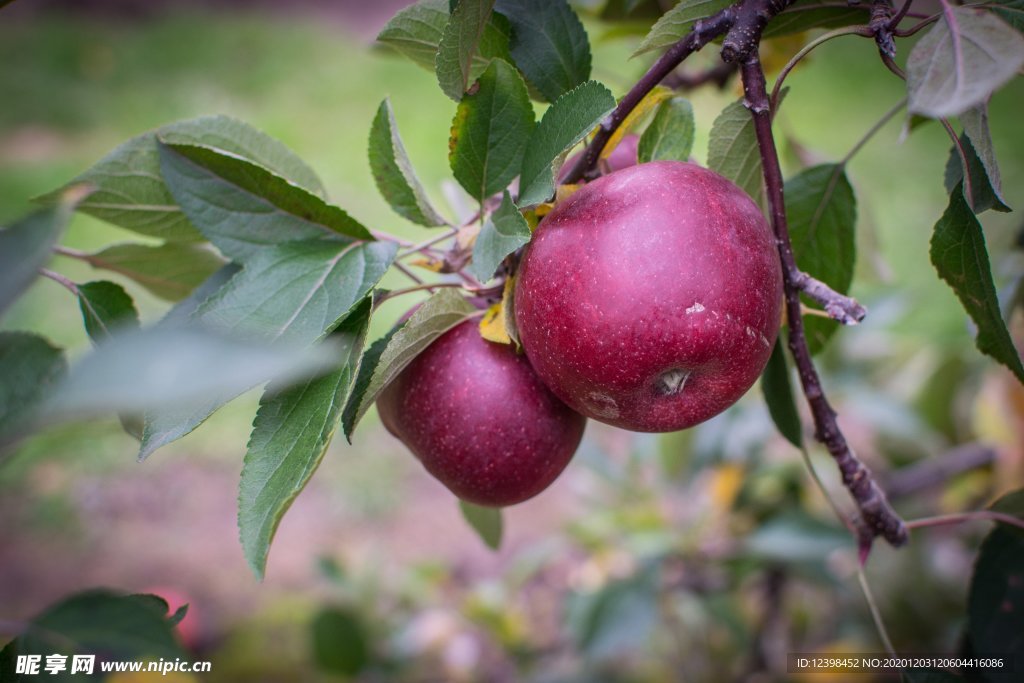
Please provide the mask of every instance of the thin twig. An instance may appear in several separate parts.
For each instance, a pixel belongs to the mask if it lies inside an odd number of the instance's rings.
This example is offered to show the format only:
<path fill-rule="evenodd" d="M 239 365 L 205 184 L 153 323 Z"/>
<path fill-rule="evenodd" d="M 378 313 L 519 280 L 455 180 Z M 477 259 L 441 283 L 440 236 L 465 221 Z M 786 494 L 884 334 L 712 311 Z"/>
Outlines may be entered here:
<path fill-rule="evenodd" d="M 990 510 L 982 510 L 929 517 L 906 522 L 907 529 L 916 529 L 928 527 L 949 525 L 978 520 L 1000 522 L 1024 529 L 1024 520 L 1011 515 Z"/>
<path fill-rule="evenodd" d="M 909 536 L 903 521 L 890 505 L 868 469 L 857 457 L 849 446 L 837 423 L 836 416 L 823 391 L 820 379 L 809 352 L 800 311 L 800 290 L 793 281 L 798 271 L 791 246 L 784 203 L 782 174 L 771 128 L 771 113 L 763 70 L 757 52 L 746 55 L 741 67 L 746 105 L 751 112 L 761 157 L 772 221 L 781 260 L 789 333 L 789 347 L 796 363 L 803 390 L 814 418 L 816 438 L 825 445 L 840 470 L 844 484 L 850 492 L 859 509 L 863 524 L 859 526 L 858 539 L 862 563 L 866 557 L 875 536 L 881 536 L 894 546 L 905 544 Z"/>

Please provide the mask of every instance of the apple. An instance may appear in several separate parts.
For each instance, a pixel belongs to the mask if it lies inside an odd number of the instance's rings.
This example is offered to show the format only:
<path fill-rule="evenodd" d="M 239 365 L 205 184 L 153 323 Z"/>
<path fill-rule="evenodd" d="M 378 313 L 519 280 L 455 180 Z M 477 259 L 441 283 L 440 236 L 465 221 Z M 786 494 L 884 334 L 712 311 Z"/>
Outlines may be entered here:
<path fill-rule="evenodd" d="M 566 406 L 540 381 L 527 359 L 508 345 L 490 343 L 481 337 L 476 320 L 467 320 L 445 333 L 419 355 L 383 390 L 376 403 L 386 429 L 404 443 L 430 473 L 463 500 L 480 505 L 495 507 L 512 505 L 533 497 L 552 483 L 568 464 L 582 438 L 586 419 Z"/>
<path fill-rule="evenodd" d="M 659 161 L 630 167 L 592 181 L 559 204 L 540 223 L 524 253 L 517 276 L 514 302 L 516 323 L 523 348 L 540 379 L 574 410 L 600 421 L 634 431 L 661 432 L 684 429 L 711 418 L 737 401 L 755 382 L 767 362 L 779 331 L 782 300 L 781 268 L 773 235 L 759 208 L 750 197 L 724 177 L 689 162 Z"/>

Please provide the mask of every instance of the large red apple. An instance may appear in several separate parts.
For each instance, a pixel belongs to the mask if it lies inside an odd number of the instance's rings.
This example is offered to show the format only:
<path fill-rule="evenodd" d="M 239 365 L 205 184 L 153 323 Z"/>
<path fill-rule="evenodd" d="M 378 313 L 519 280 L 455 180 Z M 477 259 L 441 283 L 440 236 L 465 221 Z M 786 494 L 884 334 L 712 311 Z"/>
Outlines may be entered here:
<path fill-rule="evenodd" d="M 440 337 L 408 365 L 377 399 L 378 410 L 385 427 L 416 455 L 426 469 L 461 499 L 481 505 L 499 507 L 519 503 L 541 492 L 557 478 L 574 454 L 584 432 L 585 418 L 569 408 L 544 386 L 525 357 L 515 352 L 511 346 L 492 343 L 481 338 L 476 321 L 465 321 Z"/>
<path fill-rule="evenodd" d="M 782 298 L 781 271 L 773 234 L 757 205 L 729 180 L 696 165 L 677 161 L 659 161 L 623 169 L 589 183 L 553 209 L 541 222 L 524 254 L 516 281 L 515 314 L 521 343 L 536 372 L 552 391 L 577 411 L 601 421 L 635 431 L 660 432 L 684 429 L 714 416 L 738 400 L 757 379 L 769 357 L 779 329 Z"/>

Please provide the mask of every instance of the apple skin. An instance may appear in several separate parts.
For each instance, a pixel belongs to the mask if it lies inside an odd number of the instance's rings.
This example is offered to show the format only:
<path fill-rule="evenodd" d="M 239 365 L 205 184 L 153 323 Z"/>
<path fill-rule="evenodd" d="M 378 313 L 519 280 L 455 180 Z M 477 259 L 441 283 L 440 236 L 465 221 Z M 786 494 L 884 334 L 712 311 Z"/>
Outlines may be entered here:
<path fill-rule="evenodd" d="M 524 254 L 516 279 L 515 316 L 521 343 L 537 374 L 558 397 L 585 416 L 632 431 L 659 432 L 681 430 L 711 418 L 737 401 L 757 379 L 766 364 L 778 334 L 782 301 L 781 269 L 772 230 L 752 199 L 728 180 L 693 163 L 660 161 L 630 167 L 592 181 L 556 206 L 541 222 Z"/>
<path fill-rule="evenodd" d="M 376 403 L 382 421 L 388 431 L 403 442 L 431 474 L 462 500 L 493 508 L 513 505 L 535 496 L 549 486 L 568 464 L 580 442 L 587 420 L 564 404 L 542 384 L 525 356 L 516 353 L 511 346 L 489 342 L 481 338 L 476 320 L 466 321 L 448 331 L 417 356 L 381 394 Z"/>
<path fill-rule="evenodd" d="M 639 136 L 635 134 L 626 134 L 605 161 L 609 172 L 613 172 L 636 165 L 638 161 L 638 152 Z M 584 152 L 580 151 L 569 157 L 563 165 L 559 173 L 559 182 L 561 183 Z"/>

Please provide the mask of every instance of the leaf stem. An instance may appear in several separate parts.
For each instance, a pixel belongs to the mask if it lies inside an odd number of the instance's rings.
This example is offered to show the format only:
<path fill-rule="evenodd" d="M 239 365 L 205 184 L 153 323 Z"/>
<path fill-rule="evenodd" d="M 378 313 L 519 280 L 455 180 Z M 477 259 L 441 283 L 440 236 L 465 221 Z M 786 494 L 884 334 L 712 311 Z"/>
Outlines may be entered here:
<path fill-rule="evenodd" d="M 982 520 L 1004 523 L 1024 529 L 1024 520 L 1015 516 L 991 510 L 981 510 L 935 516 L 908 521 L 906 525 L 908 529 L 917 529 L 936 526 L 952 525 L 969 521 Z"/>
<path fill-rule="evenodd" d="M 859 508 L 862 523 L 858 525 L 858 539 L 862 561 L 866 558 L 874 537 L 881 536 L 894 546 L 904 545 L 909 537 L 903 520 L 892 508 L 869 470 L 852 451 L 838 425 L 835 412 L 827 400 L 807 345 L 800 309 L 800 289 L 795 283 L 800 273 L 795 261 L 789 235 L 783 192 L 783 179 L 772 131 L 770 106 L 763 69 L 756 51 L 748 54 L 740 64 L 746 105 L 750 110 L 759 147 L 772 222 L 781 261 L 789 334 L 788 345 L 795 361 L 803 390 L 815 422 L 815 437 L 826 446 L 838 466 L 844 483 Z"/>
<path fill-rule="evenodd" d="M 881 117 L 864 135 L 843 158 L 839 163 L 842 166 L 846 166 L 850 161 L 881 128 L 900 112 L 907 104 L 908 98 L 904 97 L 892 108 Z"/>
<path fill-rule="evenodd" d="M 918 23 L 905 30 L 895 29 L 893 31 L 893 35 L 900 37 L 907 37 L 911 36 L 935 22 L 944 15 L 942 13 L 936 13 L 923 19 Z"/>
<path fill-rule="evenodd" d="M 939 120 L 942 125 L 953 142 L 953 148 L 956 152 L 963 169 L 962 178 L 964 193 L 969 205 L 973 206 L 974 202 L 974 193 L 972 180 L 968 171 L 970 166 L 966 150 L 947 117 L 941 117 Z"/>
<path fill-rule="evenodd" d="M 42 276 L 50 279 L 62 285 L 75 296 L 79 297 L 79 291 L 77 285 L 71 280 L 60 274 L 45 268 L 40 268 L 39 272 Z"/>
<path fill-rule="evenodd" d="M 781 70 L 775 82 L 770 99 L 772 112 L 777 112 L 781 88 L 787 76 L 797 64 L 813 50 L 820 45 L 833 39 L 846 35 L 858 35 L 870 37 L 871 33 L 869 28 L 865 25 L 856 25 L 836 29 L 821 36 L 810 42 L 798 51 Z"/>
<path fill-rule="evenodd" d="M 374 238 L 384 241 L 389 241 L 397 243 L 400 247 L 408 247 L 412 246 L 412 242 L 398 237 L 387 232 L 368 228 L 368 230 Z"/>
<path fill-rule="evenodd" d="M 898 25 L 907 15 L 912 5 L 914 0 L 906 0 L 894 17 L 889 22 L 889 26 L 890 30 L 894 31 L 897 29 Z"/>
<path fill-rule="evenodd" d="M 886 627 L 883 621 L 871 588 L 866 576 L 863 566 L 859 565 L 857 571 L 859 583 L 880 638 L 887 652 L 891 657 L 896 658 L 897 654 L 890 638 Z"/>
<path fill-rule="evenodd" d="M 443 288 L 447 287 L 454 288 L 462 288 L 464 284 L 455 282 L 437 282 L 435 283 L 426 283 L 420 284 L 406 288 L 392 291 L 383 296 L 378 299 L 378 305 L 383 302 L 409 293 L 426 290 L 433 292 L 434 288 Z"/>
<path fill-rule="evenodd" d="M 417 284 L 424 284 L 424 280 L 419 277 L 408 268 L 399 262 L 395 261 L 393 264 L 396 269 L 408 278 Z"/>
<path fill-rule="evenodd" d="M 408 248 L 397 256 L 396 260 L 405 258 L 418 253 L 422 253 L 429 248 L 452 237 L 457 234 L 457 228 L 451 228 L 441 235 L 437 235 L 430 238 L 419 243 L 410 245 Z"/>
<path fill-rule="evenodd" d="M 86 253 L 86 252 L 70 248 L 60 245 L 56 245 L 51 249 L 56 254 L 88 262 L 90 261 L 90 254 Z"/>

